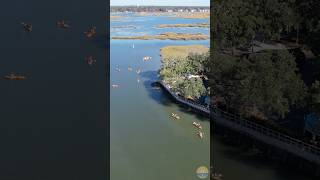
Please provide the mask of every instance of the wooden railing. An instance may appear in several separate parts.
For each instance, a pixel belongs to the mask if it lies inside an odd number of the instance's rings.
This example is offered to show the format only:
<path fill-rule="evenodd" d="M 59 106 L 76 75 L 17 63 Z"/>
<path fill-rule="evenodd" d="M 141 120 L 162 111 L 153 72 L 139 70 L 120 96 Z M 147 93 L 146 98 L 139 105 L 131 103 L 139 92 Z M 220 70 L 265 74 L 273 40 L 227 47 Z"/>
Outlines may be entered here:
<path fill-rule="evenodd" d="M 232 129 L 237 130 L 252 136 L 252 137 L 260 140 L 270 145 L 272 145 L 290 152 L 303 158 L 320 164 L 320 148 L 314 145 L 306 143 L 299 139 L 294 138 L 284 134 L 277 131 L 263 126 L 249 120 L 244 119 L 237 115 L 231 114 L 216 108 L 213 108 L 211 111 L 212 120 L 220 124 L 225 125 Z"/>
<path fill-rule="evenodd" d="M 169 85 L 167 85 L 161 81 L 158 81 L 159 84 L 173 97 L 176 101 L 180 103 L 188 106 L 198 110 L 204 113 L 209 116 L 210 114 L 210 108 L 200 104 L 187 99 L 181 96 L 179 96 L 171 90 L 168 86 Z"/>

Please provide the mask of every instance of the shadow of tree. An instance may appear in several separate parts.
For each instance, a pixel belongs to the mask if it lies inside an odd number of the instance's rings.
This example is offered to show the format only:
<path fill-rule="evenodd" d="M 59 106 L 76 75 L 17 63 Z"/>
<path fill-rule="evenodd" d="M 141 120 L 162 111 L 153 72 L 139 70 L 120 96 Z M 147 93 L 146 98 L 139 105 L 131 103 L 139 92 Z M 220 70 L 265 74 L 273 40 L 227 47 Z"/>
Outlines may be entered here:
<path fill-rule="evenodd" d="M 196 112 L 190 108 L 186 107 L 186 106 L 175 102 L 173 98 L 165 91 L 161 88 L 153 87 L 152 84 L 153 83 L 158 80 L 159 80 L 157 71 L 147 71 L 140 73 L 140 76 L 146 79 L 143 84 L 146 89 L 147 89 L 149 97 L 150 97 L 157 102 L 162 105 L 169 106 L 173 106 L 177 105 L 179 108 L 179 110 L 187 114 L 193 115 L 194 116 L 198 119 L 202 121 L 209 121 L 209 118 L 206 117 Z"/>

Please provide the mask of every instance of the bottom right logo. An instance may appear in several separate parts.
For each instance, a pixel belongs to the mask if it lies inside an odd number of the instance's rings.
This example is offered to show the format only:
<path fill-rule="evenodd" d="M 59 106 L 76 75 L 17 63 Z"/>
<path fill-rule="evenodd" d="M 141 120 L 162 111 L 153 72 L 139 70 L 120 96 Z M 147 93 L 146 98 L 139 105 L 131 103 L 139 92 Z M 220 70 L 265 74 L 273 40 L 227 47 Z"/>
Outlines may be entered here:
<path fill-rule="evenodd" d="M 196 175 L 201 179 L 204 179 L 208 177 L 209 176 L 209 172 L 208 168 L 204 166 L 199 166 L 201 167 L 198 167 L 196 171 Z"/>

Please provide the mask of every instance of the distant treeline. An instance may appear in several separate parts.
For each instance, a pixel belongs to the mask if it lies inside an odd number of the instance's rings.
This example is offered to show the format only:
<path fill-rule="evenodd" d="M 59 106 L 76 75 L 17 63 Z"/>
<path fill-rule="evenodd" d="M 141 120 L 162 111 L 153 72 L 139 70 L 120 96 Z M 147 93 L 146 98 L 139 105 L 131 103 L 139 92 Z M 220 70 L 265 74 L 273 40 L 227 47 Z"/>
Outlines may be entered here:
<path fill-rule="evenodd" d="M 169 12 L 167 11 L 177 12 L 181 11 L 186 12 L 192 12 L 190 11 L 200 12 L 206 10 L 208 11 L 210 8 L 211 7 L 199 6 L 159 6 L 112 6 L 111 8 L 111 12 L 151 12 Z"/>

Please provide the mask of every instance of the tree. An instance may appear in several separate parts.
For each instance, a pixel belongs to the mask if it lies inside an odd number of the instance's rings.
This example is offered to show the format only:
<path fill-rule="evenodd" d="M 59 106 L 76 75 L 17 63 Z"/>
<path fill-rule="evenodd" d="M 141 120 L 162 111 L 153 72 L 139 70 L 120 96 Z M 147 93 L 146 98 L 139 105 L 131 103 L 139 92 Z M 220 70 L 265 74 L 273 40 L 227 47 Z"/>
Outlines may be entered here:
<path fill-rule="evenodd" d="M 192 98 L 193 99 L 197 99 L 201 97 L 202 96 L 207 94 L 206 89 L 203 84 L 203 82 L 201 78 L 197 77 L 197 78 L 186 79 L 182 80 L 182 82 L 178 84 L 178 89 L 184 97 Z"/>
<path fill-rule="evenodd" d="M 297 72 L 296 64 L 293 56 L 288 51 L 267 51 L 265 52 L 256 54 L 252 54 L 247 57 L 235 57 L 219 53 L 214 53 L 211 60 L 211 66 L 209 78 L 211 81 L 210 86 L 213 94 L 224 98 L 227 106 L 235 110 L 239 113 L 245 116 L 257 116 L 258 113 L 263 117 L 267 117 L 276 116 L 280 118 L 284 117 L 290 110 L 290 107 L 299 105 L 304 100 L 306 93 L 304 84 Z"/>
<path fill-rule="evenodd" d="M 250 45 L 252 48 L 253 41 L 259 33 L 263 35 L 264 39 L 269 40 L 280 40 L 280 34 L 290 25 L 294 24 L 293 15 L 294 13 L 290 7 L 290 1 L 274 0 L 216 0 L 213 9 L 213 14 L 212 18 L 213 24 L 212 28 L 215 48 L 231 48 L 234 55 L 234 48 L 244 47 Z"/>
<path fill-rule="evenodd" d="M 205 69 L 205 63 L 209 58 L 209 54 L 191 54 L 185 58 L 176 58 L 164 59 L 160 71 L 160 76 L 165 83 L 171 86 L 172 90 L 176 92 L 179 92 L 182 96 L 186 97 L 190 97 L 194 99 L 197 99 L 202 96 L 207 95 L 207 91 L 202 80 Z"/>

